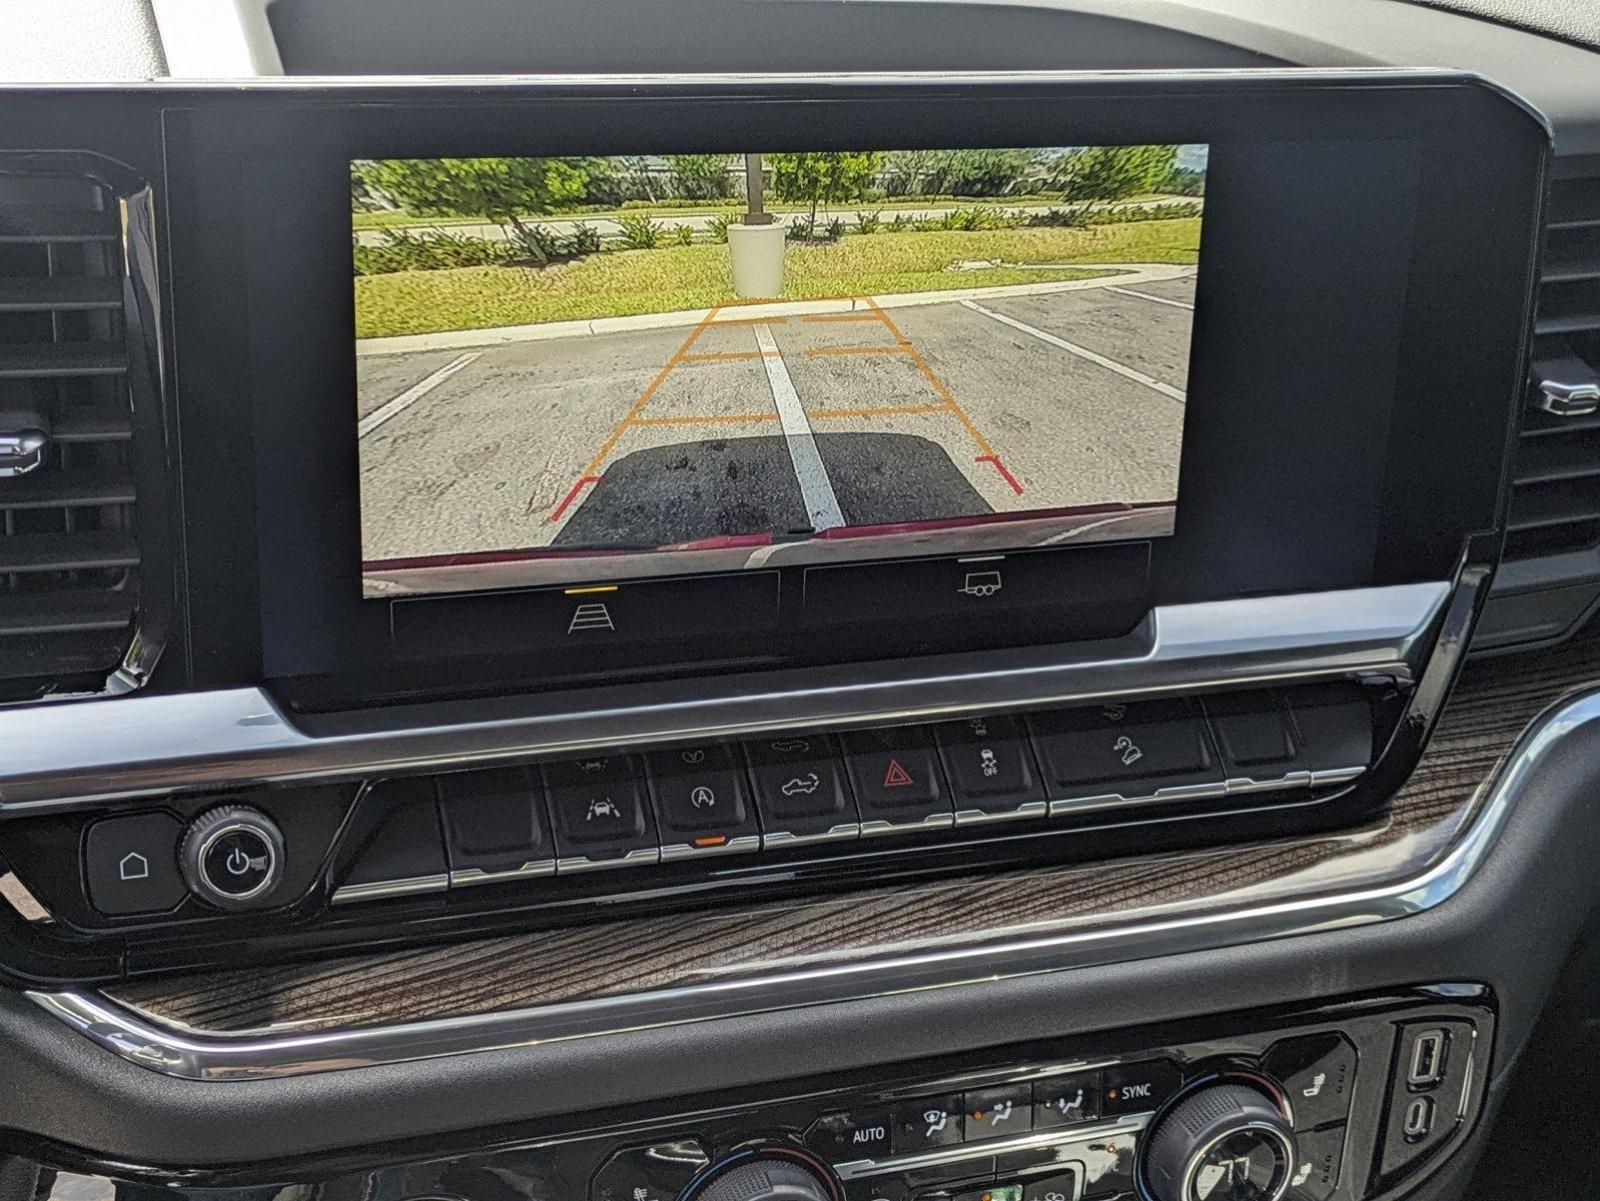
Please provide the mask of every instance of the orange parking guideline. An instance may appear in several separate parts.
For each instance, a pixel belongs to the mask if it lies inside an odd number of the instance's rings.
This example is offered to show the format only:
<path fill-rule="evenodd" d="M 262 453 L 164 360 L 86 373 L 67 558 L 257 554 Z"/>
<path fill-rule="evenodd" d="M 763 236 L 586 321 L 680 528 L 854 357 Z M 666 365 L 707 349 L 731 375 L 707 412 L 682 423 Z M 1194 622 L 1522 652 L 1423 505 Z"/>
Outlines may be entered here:
<path fill-rule="evenodd" d="M 870 312 L 849 312 L 847 313 L 827 313 L 809 314 L 801 317 L 801 321 L 805 323 L 824 323 L 874 321 L 878 320 L 877 314 Z"/>
<path fill-rule="evenodd" d="M 763 317 L 739 318 L 730 318 L 718 320 L 710 324 L 715 327 L 755 326 L 756 325 L 785 323 L 789 320 L 789 316 L 765 316 Z"/>
<path fill-rule="evenodd" d="M 698 416 L 637 417 L 631 424 L 641 427 L 666 426 L 690 426 L 694 425 L 778 421 L 780 416 L 775 412 L 751 413 L 717 414 Z"/>
<path fill-rule="evenodd" d="M 807 347 L 805 354 L 810 357 L 845 356 L 867 356 L 905 354 L 910 353 L 909 347 L 900 345 L 890 346 L 877 346 L 866 345 L 862 346 Z"/>
<path fill-rule="evenodd" d="M 760 350 L 753 351 L 736 351 L 684 354 L 679 357 L 679 363 L 746 361 L 767 357 L 767 352 Z"/>
<path fill-rule="evenodd" d="M 849 418 L 902 415 L 915 415 L 949 413 L 949 406 L 942 404 L 871 407 L 849 409 L 830 409 L 816 410 L 808 413 L 808 417 L 816 419 Z"/>
<path fill-rule="evenodd" d="M 578 487 L 582 486 L 583 479 L 598 479 L 597 473 L 600 465 L 615 446 L 629 425 L 679 364 L 703 331 L 723 308 L 719 305 L 710 309 L 702 320 L 696 324 L 664 366 L 645 388 L 599 449 L 582 473 Z M 552 521 L 558 518 L 559 510 L 550 517 Z"/>
<path fill-rule="evenodd" d="M 959 404 L 943 382 L 878 303 L 872 297 L 863 297 L 865 301 L 890 332 L 898 345 L 903 348 L 936 392 L 965 427 L 978 446 L 982 456 L 995 456 L 994 450 Z"/>

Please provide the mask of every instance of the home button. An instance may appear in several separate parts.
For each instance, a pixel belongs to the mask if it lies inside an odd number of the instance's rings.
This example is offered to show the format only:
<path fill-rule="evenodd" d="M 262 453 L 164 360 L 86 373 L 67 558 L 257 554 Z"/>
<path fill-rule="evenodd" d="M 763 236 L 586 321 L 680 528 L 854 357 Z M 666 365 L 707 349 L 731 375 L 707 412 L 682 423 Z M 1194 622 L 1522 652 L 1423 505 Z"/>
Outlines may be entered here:
<path fill-rule="evenodd" d="M 91 905 L 107 917 L 170 911 L 182 901 L 188 891 L 178 868 L 177 847 L 184 828 L 177 818 L 162 811 L 104 819 L 90 827 L 85 845 L 85 879 Z"/>

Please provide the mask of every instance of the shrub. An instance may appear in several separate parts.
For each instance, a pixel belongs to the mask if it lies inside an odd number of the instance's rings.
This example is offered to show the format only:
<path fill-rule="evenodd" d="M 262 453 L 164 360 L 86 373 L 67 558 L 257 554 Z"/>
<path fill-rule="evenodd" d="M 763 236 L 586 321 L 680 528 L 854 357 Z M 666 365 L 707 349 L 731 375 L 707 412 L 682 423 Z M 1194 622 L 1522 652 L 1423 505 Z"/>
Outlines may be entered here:
<path fill-rule="evenodd" d="M 1201 211 L 1200 204 L 1185 202 L 1168 202 L 1156 204 L 1119 206 L 1114 208 L 1089 210 L 1086 215 L 1086 224 L 1115 224 L 1145 221 L 1181 219 L 1198 216 Z"/>
<path fill-rule="evenodd" d="M 594 228 L 584 223 L 580 222 L 575 224 L 563 247 L 563 253 L 575 257 L 599 252 L 602 248 L 600 235 Z"/>
<path fill-rule="evenodd" d="M 842 218 L 835 217 L 823 226 L 822 235 L 827 241 L 837 241 L 845 234 L 845 225 Z"/>
<path fill-rule="evenodd" d="M 509 263 L 515 253 L 515 247 L 510 243 L 431 230 L 390 229 L 383 231 L 378 244 L 364 245 L 357 241 L 353 245 L 354 272 L 358 275 L 373 275 L 418 270 L 433 270 Z"/>
<path fill-rule="evenodd" d="M 709 218 L 707 227 L 713 241 L 719 243 L 727 243 L 729 239 L 728 230 L 733 221 L 733 216 L 718 214 Z"/>
<path fill-rule="evenodd" d="M 518 225 L 509 230 L 510 242 L 528 258 L 544 263 L 562 253 L 566 247 L 566 240 L 545 225 Z"/>
<path fill-rule="evenodd" d="M 672 237 L 675 244 L 682 246 L 692 245 L 694 241 L 694 228 L 687 224 L 678 224 L 672 228 Z"/>
<path fill-rule="evenodd" d="M 872 234 L 878 232 L 883 226 L 881 215 L 877 210 L 869 212 L 857 212 L 856 217 L 856 231 L 861 234 Z"/>
<path fill-rule="evenodd" d="M 1082 209 L 1052 208 L 1030 214 L 1026 219 L 1026 224 L 1035 227 L 1052 227 L 1067 228 L 1080 227 L 1086 224 L 1086 214 Z"/>
<path fill-rule="evenodd" d="M 918 224 L 915 220 L 904 214 L 896 214 L 887 224 L 887 232 L 899 233 L 914 230 Z"/>
<path fill-rule="evenodd" d="M 644 213 L 625 213 L 618 221 L 624 243 L 629 249 L 655 249 L 659 244 L 662 227 Z"/>

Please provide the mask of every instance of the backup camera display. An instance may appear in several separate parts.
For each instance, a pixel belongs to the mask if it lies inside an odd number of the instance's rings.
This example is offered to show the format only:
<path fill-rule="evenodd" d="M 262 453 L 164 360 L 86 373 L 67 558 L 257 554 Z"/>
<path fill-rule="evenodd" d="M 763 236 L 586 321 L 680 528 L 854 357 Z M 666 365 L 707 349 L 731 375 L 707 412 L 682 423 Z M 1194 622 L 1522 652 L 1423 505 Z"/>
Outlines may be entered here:
<path fill-rule="evenodd" d="M 1021 149 L 354 161 L 351 166 L 363 594 L 376 597 L 916 555 L 984 552 L 1169 535 L 1174 525 L 1207 160 L 1204 144 Z"/>

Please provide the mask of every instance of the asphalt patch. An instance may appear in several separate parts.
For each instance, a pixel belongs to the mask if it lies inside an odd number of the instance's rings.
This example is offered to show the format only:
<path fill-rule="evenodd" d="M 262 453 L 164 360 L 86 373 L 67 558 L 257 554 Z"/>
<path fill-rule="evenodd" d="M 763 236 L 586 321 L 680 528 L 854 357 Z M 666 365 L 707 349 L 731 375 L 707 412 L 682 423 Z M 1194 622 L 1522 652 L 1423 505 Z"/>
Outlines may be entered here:
<path fill-rule="evenodd" d="M 552 542 L 557 547 L 644 548 L 746 534 L 809 532 L 805 506 L 783 436 L 698 440 L 634 451 L 612 461 L 599 481 L 584 495 Z"/>
<path fill-rule="evenodd" d="M 938 442 L 916 435 L 873 432 L 817 433 L 814 439 L 848 525 L 879 525 L 993 514 L 993 510 Z"/>

